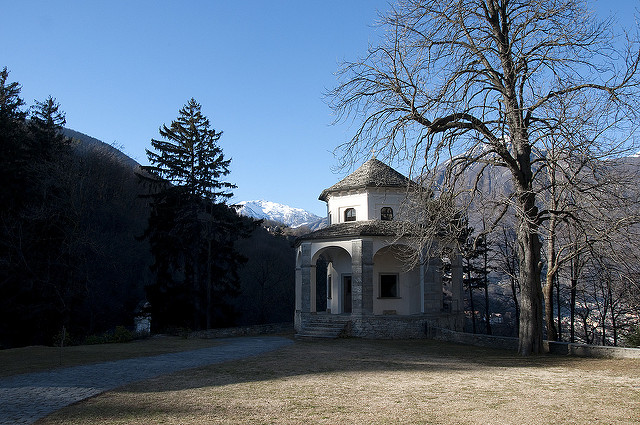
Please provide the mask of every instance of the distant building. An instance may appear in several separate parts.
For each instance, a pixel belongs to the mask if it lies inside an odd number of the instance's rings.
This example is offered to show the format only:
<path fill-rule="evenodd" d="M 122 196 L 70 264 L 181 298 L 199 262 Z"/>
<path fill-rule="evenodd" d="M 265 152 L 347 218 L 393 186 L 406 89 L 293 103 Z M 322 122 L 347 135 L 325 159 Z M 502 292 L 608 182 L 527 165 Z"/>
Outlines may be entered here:
<path fill-rule="evenodd" d="M 321 193 L 319 199 L 327 203 L 329 226 L 300 237 L 296 244 L 296 291 L 295 328 L 300 336 L 336 336 L 340 333 L 351 336 L 373 338 L 424 338 L 426 324 L 462 331 L 464 316 L 461 264 L 458 257 L 450 258 L 451 267 L 446 273 L 440 258 L 425 259 L 421 265 L 408 270 L 401 254 L 408 249 L 407 236 L 401 236 L 407 222 L 400 219 L 398 214 L 407 196 L 407 190 L 413 183 L 406 177 L 377 159 L 373 158 L 339 182 Z M 326 277 L 317 278 L 316 266 L 321 258 L 327 266 Z"/>

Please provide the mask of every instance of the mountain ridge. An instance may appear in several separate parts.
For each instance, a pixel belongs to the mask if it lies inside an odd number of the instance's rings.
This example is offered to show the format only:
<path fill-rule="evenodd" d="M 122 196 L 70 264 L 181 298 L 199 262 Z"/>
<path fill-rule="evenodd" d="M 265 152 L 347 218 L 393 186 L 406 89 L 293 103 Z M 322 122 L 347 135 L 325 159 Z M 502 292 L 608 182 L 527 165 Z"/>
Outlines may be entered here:
<path fill-rule="evenodd" d="M 275 202 L 264 200 L 252 200 L 250 201 L 242 201 L 237 203 L 239 214 L 257 219 L 265 219 L 281 223 L 292 228 L 298 228 L 304 226 L 308 226 L 312 231 L 326 225 L 326 219 L 300 208 L 293 207 Z"/>

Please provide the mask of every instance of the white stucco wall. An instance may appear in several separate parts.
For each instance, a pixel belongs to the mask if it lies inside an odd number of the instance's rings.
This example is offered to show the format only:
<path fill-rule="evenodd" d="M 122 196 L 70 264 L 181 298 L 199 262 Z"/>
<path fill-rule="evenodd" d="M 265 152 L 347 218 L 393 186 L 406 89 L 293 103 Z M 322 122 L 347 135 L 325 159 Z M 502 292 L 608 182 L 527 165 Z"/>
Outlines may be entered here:
<path fill-rule="evenodd" d="M 376 190 L 370 189 L 367 200 L 368 204 L 368 219 L 380 219 L 381 209 L 384 207 L 391 207 L 393 210 L 395 220 L 397 218 L 402 204 L 406 198 L 406 194 L 404 189 L 400 190 L 396 189 L 378 189 Z"/>
<path fill-rule="evenodd" d="M 395 314 L 402 315 L 416 314 L 421 312 L 421 292 L 419 276 L 419 269 L 405 271 L 402 264 L 392 250 L 383 248 L 374 255 L 374 290 L 373 313 L 377 315 L 395 311 Z M 380 274 L 398 274 L 399 291 L 398 298 L 380 298 Z"/>
<path fill-rule="evenodd" d="M 366 192 L 364 190 L 356 193 L 336 193 L 328 196 L 327 209 L 330 220 L 330 224 L 344 223 L 344 212 L 349 208 L 354 208 L 356 211 L 356 221 L 363 221 L 375 219 L 380 219 L 380 212 L 383 207 L 391 207 L 394 212 L 394 218 L 397 214 L 406 196 L 404 189 L 373 189 L 369 188 Z"/>
<path fill-rule="evenodd" d="M 349 208 L 354 208 L 356 211 L 356 221 L 367 220 L 367 197 L 366 193 L 355 193 L 351 194 L 338 196 L 334 195 L 330 195 L 328 201 L 328 206 L 329 216 L 331 221 L 330 224 L 343 223 L 344 222 L 344 212 Z"/>

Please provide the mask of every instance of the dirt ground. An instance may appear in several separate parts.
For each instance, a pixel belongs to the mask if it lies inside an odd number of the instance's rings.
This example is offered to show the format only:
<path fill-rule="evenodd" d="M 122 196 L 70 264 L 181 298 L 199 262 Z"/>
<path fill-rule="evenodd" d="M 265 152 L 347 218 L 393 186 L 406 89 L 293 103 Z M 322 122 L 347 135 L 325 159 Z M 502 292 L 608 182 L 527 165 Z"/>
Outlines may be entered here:
<path fill-rule="evenodd" d="M 145 424 L 154 423 L 207 424 L 267 423 L 280 424 L 587 424 L 640 424 L 640 360 L 583 359 L 548 355 L 523 358 L 514 353 L 429 341 L 372 341 L 352 339 L 319 342 L 299 342 L 281 350 L 257 357 L 168 375 L 120 388 L 66 408 L 42 420 L 37 424 Z"/>

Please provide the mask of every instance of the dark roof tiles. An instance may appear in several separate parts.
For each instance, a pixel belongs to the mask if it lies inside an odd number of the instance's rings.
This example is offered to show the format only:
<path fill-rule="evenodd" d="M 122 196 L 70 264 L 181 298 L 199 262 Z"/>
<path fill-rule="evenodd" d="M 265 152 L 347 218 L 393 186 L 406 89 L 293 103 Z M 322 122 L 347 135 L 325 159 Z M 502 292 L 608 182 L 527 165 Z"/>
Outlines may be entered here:
<path fill-rule="evenodd" d="M 389 166 L 380 161 L 374 157 L 366 162 L 354 172 L 329 188 L 324 190 L 319 196 L 319 200 L 327 201 L 329 194 L 336 192 L 373 187 L 384 187 L 405 188 L 414 183 L 409 179 Z"/>
<path fill-rule="evenodd" d="M 297 238 L 297 244 L 304 240 L 331 239 L 337 239 L 347 237 L 380 236 L 391 237 L 396 237 L 400 235 L 411 235 L 411 226 L 408 222 L 398 221 L 368 220 L 370 221 L 359 221 L 335 224 L 315 231 Z"/>

